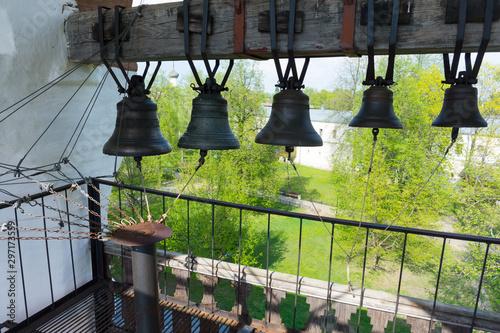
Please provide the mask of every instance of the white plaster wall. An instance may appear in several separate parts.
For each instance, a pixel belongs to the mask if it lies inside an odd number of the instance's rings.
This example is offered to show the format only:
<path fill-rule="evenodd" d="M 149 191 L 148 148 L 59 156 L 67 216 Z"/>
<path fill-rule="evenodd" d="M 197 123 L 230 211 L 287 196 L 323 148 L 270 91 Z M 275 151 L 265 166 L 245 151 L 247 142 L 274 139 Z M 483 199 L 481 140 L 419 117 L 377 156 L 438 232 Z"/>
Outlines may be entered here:
<path fill-rule="evenodd" d="M 76 10 L 75 0 L 0 0 L 0 110 L 14 103 L 75 66 L 67 61 L 64 20 Z M 91 280 L 89 240 L 76 240 L 72 242 L 75 266 L 75 276 L 71 268 L 70 241 L 52 240 L 48 242 L 48 258 L 45 241 L 22 240 L 19 247 L 16 241 L 16 302 L 15 321 L 20 322 L 26 318 L 25 305 L 30 316 L 51 303 L 51 287 L 56 300 L 74 290 L 74 275 L 77 287 Z M 0 123 L 0 163 L 16 165 L 65 103 L 92 70 L 93 66 L 85 65 L 59 84 Z M 116 117 L 116 104 L 120 99 L 115 83 L 109 78 L 104 87 L 70 160 L 84 176 L 99 176 L 113 174 L 114 158 L 102 154 L 102 147 L 113 131 Z M 101 66 L 96 70 L 73 100 L 64 110 L 45 135 L 26 158 L 21 166 L 39 166 L 57 162 L 106 69 Z M 6 308 L 9 303 L 7 276 L 7 241 L 0 239 L 0 319 L 0 323 L 10 318 Z M 4 175 L 5 169 L 0 166 L 0 190 L 6 190 L 18 196 L 37 193 L 41 189 L 34 183 L 21 184 L 10 174 Z M 43 227 L 41 220 L 18 213 L 19 225 L 29 227 Z M 13 208 L 0 210 L 0 225 L 15 218 Z M 48 197 L 44 204 L 65 209 L 66 202 L 60 198 Z M 62 164 L 62 171 L 74 179 L 79 178 L 78 173 L 68 165 Z M 19 252 L 22 252 L 22 263 L 27 304 L 24 303 Z M 41 208 L 22 204 L 25 211 L 41 215 Z M 73 192 L 70 197 L 86 205 L 87 200 L 81 193 Z M 84 216 L 88 213 L 69 203 L 71 211 Z M 0 192 L 0 200 L 14 200 L 12 196 Z M 26 236 L 45 236 L 39 232 L 22 232 Z M 57 227 L 55 222 L 47 221 L 47 227 Z M 0 119 L 4 118 L 11 110 L 0 114 Z M 9 185 L 4 181 L 15 181 L 17 185 Z M 42 175 L 36 178 L 41 181 L 48 180 Z M 63 181 L 52 182 L 55 186 L 62 185 Z M 45 214 L 59 217 L 57 213 L 47 212 Z M 49 281 L 49 266 L 53 281 Z M 71 230 L 79 230 L 74 225 Z"/>
<path fill-rule="evenodd" d="M 296 154 L 295 163 L 302 165 L 324 170 L 331 171 L 332 167 L 333 156 L 340 153 L 344 154 L 346 153 L 339 150 L 340 145 L 342 142 L 345 132 L 348 128 L 347 124 L 343 124 L 324 122 L 319 122 L 313 121 L 312 123 L 314 130 L 323 138 L 323 146 L 317 147 L 296 147 Z"/>

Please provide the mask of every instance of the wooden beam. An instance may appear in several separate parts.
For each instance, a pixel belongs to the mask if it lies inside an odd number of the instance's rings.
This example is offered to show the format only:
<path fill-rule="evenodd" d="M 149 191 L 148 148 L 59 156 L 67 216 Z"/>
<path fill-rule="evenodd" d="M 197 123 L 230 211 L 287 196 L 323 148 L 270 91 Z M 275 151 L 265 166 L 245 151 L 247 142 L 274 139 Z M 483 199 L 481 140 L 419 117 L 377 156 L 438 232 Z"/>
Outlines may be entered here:
<path fill-rule="evenodd" d="M 259 31 L 259 19 L 269 8 L 269 2 L 262 0 L 211 0 L 210 5 L 210 14 L 213 18 L 212 32 L 207 38 L 207 52 L 210 59 L 231 59 L 245 57 L 267 59 L 271 58 L 270 33 Z M 362 2 L 358 1 L 356 8 L 356 20 L 354 26 L 354 50 L 345 48 L 346 42 L 342 43 L 342 32 L 345 0 L 299 0 L 296 9 L 304 13 L 299 32 L 295 33 L 294 49 L 297 57 L 312 56 L 342 56 L 355 54 L 360 55 L 366 54 L 366 26 L 360 24 Z M 178 60 L 185 59 L 183 38 L 184 34 L 176 29 L 177 24 L 178 8 L 182 6 L 182 2 L 146 6 L 123 43 L 120 59 L 125 62 L 156 60 Z M 399 26 L 397 50 L 398 54 L 417 54 L 453 52 L 457 31 L 457 24 L 445 24 L 446 8 L 447 0 L 404 1 L 410 5 L 409 24 Z M 97 11 L 72 14 L 67 20 L 65 29 L 67 39 L 69 60 L 73 62 L 99 63 L 99 42 L 94 39 L 97 20 Z M 467 23 L 463 52 L 477 52 L 482 37 L 483 23 Z M 375 54 L 387 54 L 390 26 L 376 25 L 375 32 Z M 496 20 L 493 24 L 491 40 L 487 51 L 500 51 L 500 21 Z M 191 32 L 191 53 L 194 59 L 200 59 L 201 34 Z M 287 57 L 287 33 L 278 33 L 278 44 L 281 57 Z M 137 12 L 137 8 L 122 9 L 121 26 L 127 25 Z M 190 0 L 190 14 L 200 16 L 202 12 L 202 0 Z M 277 11 L 288 11 L 289 1 L 277 0 Z M 109 10 L 105 15 L 105 22 L 113 23 L 113 10 Z M 107 53 L 111 60 L 114 56 L 114 46 Z M 244 19 L 244 29 L 242 29 L 241 19 Z M 235 11 L 237 24 L 235 30 Z"/>

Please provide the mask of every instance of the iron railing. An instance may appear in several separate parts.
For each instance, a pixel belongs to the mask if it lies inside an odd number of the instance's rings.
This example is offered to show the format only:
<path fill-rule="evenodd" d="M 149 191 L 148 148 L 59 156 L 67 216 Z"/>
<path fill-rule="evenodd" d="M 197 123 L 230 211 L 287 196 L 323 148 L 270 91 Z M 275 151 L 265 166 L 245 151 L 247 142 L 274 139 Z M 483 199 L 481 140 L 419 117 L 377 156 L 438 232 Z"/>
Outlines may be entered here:
<path fill-rule="evenodd" d="M 204 280 L 205 311 L 218 311 L 213 296 L 217 277 L 232 280 L 236 289 L 235 315 L 243 321 L 249 313 L 242 313 L 241 303 L 245 301 L 245 288 L 249 284 L 263 287 L 267 296 L 263 305 L 266 311 L 265 317 L 261 322 L 262 327 L 282 327 L 280 318 L 273 317 L 279 309 L 280 295 L 274 292 L 291 292 L 294 299 L 291 323 L 287 325 L 292 330 L 298 331 L 303 328 L 298 322 L 300 297 L 309 296 L 320 300 L 326 305 L 318 307 L 327 311 L 320 314 L 314 313 L 311 306 L 310 312 L 322 320 L 321 326 L 327 329 L 332 316 L 327 313 L 333 308 L 338 312 L 338 304 L 351 305 L 351 311 L 358 315 L 357 323 L 350 320 L 359 331 L 362 313 L 360 309 L 375 309 L 377 296 L 382 301 L 392 298 L 392 308 L 379 307 L 380 312 L 393 319 L 392 331 L 396 333 L 396 317 L 401 314 L 405 315 L 409 302 L 414 306 L 425 303 L 425 314 L 415 315 L 411 320 L 424 320 L 429 330 L 435 322 L 454 327 L 500 332 L 500 327 L 490 323 L 498 319 L 498 313 L 481 309 L 481 294 L 484 289 L 484 276 L 493 253 L 498 253 L 500 239 L 396 226 L 389 226 L 285 211 L 226 202 L 192 196 L 182 195 L 176 205 L 182 207 L 185 243 L 185 255 L 174 254 L 167 249 L 168 241 L 160 242 L 160 264 L 188 272 L 188 276 L 175 282 L 185 281 L 187 306 L 198 306 L 191 296 L 190 274 L 194 272 L 209 278 Z M 77 271 L 82 269 L 81 263 L 75 263 L 74 254 L 75 241 L 87 243 L 89 239 L 79 239 L 72 231 L 71 226 L 77 219 L 67 200 L 56 217 L 66 220 L 67 240 L 51 240 L 51 232 L 43 231 L 41 238 L 43 252 L 38 248 L 38 260 L 47 260 L 47 277 L 38 274 L 36 290 L 32 287 L 33 277 L 25 273 L 34 274 L 27 265 L 26 256 L 32 257 L 35 253 L 28 253 L 27 240 L 16 239 L 21 290 L 16 293 L 21 295 L 24 319 L 13 331 L 29 325 L 58 306 L 81 293 L 97 281 L 106 277 L 108 264 L 103 243 L 95 239 L 90 240 L 91 248 L 91 277 L 86 281 L 79 280 Z M 480 262 L 475 263 L 479 266 L 474 305 L 469 307 L 451 307 L 452 311 L 459 311 L 460 315 L 447 319 L 440 316 L 442 305 L 439 299 L 443 269 L 447 259 L 446 251 L 449 241 L 462 241 L 475 245 L 484 251 Z M 438 244 L 435 278 L 431 300 L 412 298 L 402 294 L 405 266 L 411 253 L 408 249 L 409 237 L 423 236 L 429 244 Z M 377 239 L 376 232 L 391 236 L 391 240 L 401 251 L 398 255 L 396 293 L 378 293 L 366 288 L 367 260 L 371 240 Z M 352 290 L 347 281 L 335 281 L 332 276 L 332 266 L 335 262 L 334 258 L 341 251 L 334 236 L 342 227 L 360 231 L 362 242 L 357 242 L 360 255 L 359 264 L 361 283 Z M 127 190 L 144 215 L 146 207 L 144 197 L 146 192 L 150 203 L 158 202 L 163 212 L 167 210 L 167 203 L 171 203 L 178 194 L 114 183 L 96 178 L 87 193 L 95 200 L 88 200 L 89 209 L 100 214 L 98 202 L 105 202 L 96 189 L 114 186 L 121 210 L 129 208 L 122 206 L 122 192 Z M 325 265 L 319 263 L 328 274 L 327 282 L 301 276 L 301 265 L 308 261 L 302 252 L 305 243 L 312 241 L 303 235 L 310 223 L 324 223 L 328 230 L 329 245 L 322 249 L 322 256 L 328 259 Z M 278 223 L 296 224 L 297 254 L 296 274 L 281 274 L 270 269 L 276 237 L 274 225 Z M 245 219 L 252 214 L 263 220 L 265 239 L 265 268 L 252 270 L 236 260 L 241 258 L 245 232 Z M 221 255 L 216 246 L 218 209 L 231 209 L 236 217 L 236 253 Z M 64 277 L 56 276 L 53 268 L 64 263 L 54 263 L 51 248 L 57 242 L 59 250 L 64 242 L 70 255 L 67 267 L 70 272 L 71 286 L 62 294 L 56 287 L 61 278 L 68 279 L 66 270 Z M 196 254 L 200 244 L 193 232 L 195 211 L 204 209 L 207 208 L 204 223 L 208 225 L 209 235 L 203 235 L 208 242 L 208 259 Z M 22 206 L 35 202 L 41 203 L 36 207 L 29 206 L 26 210 L 42 216 L 48 215 L 46 197 L 54 195 L 51 191 L 33 195 L 23 199 Z M 120 257 L 118 277 L 125 281 L 127 272 L 125 263 L 127 249 L 121 246 L 114 254 Z M 89 218 L 85 218 L 89 231 L 95 233 L 101 229 L 99 216 L 89 213 Z M 13 223 L 19 227 L 19 208 L 15 201 L 0 205 L 0 209 L 12 209 Z M 49 290 L 44 304 L 32 309 L 30 302 L 35 299 L 40 303 L 40 294 L 37 290 Z M 33 227 L 47 231 L 47 219 L 41 218 L 31 222 Z M 167 298 L 170 273 L 163 270 L 163 295 Z M 68 197 L 71 184 L 53 190 Z M 23 236 L 17 228 L 17 237 Z M 284 223 L 280 218 L 288 218 Z"/>
<path fill-rule="evenodd" d="M 291 224 L 297 223 L 297 261 L 295 279 L 295 288 L 283 287 L 281 290 L 294 293 L 293 320 L 289 326 L 293 331 L 303 328 L 297 326 L 297 297 L 308 294 L 300 289 L 305 287 L 303 282 L 306 278 L 300 275 L 303 257 L 302 250 L 304 239 L 304 223 L 309 220 L 327 225 L 330 240 L 328 249 L 322 252 L 328 257 L 328 279 L 323 286 L 327 307 L 320 307 L 331 311 L 331 303 L 337 301 L 346 304 L 355 305 L 358 318 L 354 326 L 359 331 L 361 323 L 361 308 L 375 308 L 373 300 L 365 304 L 366 286 L 367 256 L 373 234 L 379 232 L 383 237 L 377 236 L 372 239 L 382 240 L 389 235 L 393 243 L 397 243 L 401 251 L 398 257 L 398 276 L 394 302 L 391 309 L 380 307 L 380 311 L 391 314 L 388 318 L 392 318 L 392 331 L 396 332 L 397 315 L 406 313 L 399 311 L 402 296 L 408 302 L 419 303 L 428 315 L 415 314 L 413 320 L 423 320 L 428 326 L 428 332 L 437 322 L 445 326 L 452 332 L 467 328 L 496 332 L 500 332 L 500 324 L 496 327 L 495 321 L 500 319 L 500 314 L 479 309 L 485 271 L 492 252 L 499 250 L 500 239 L 437 231 L 369 223 L 279 210 L 270 208 L 257 207 L 185 195 L 181 195 L 176 205 L 184 206 L 186 253 L 181 259 L 182 265 L 173 264 L 172 256 L 165 243 L 162 250 L 157 255 L 162 257 L 160 264 L 181 270 L 183 265 L 190 275 L 184 279 L 188 306 L 197 302 L 190 301 L 190 279 L 192 271 L 211 278 L 212 287 L 205 290 L 205 295 L 213 302 L 213 291 L 216 278 L 222 277 L 233 281 L 236 285 L 237 303 L 240 299 L 240 286 L 253 279 L 247 277 L 250 271 L 260 275 L 240 263 L 225 270 L 221 263 L 241 257 L 242 252 L 243 216 L 247 213 L 259 214 L 267 218 L 266 239 L 265 282 L 260 283 L 266 291 L 280 290 L 271 280 L 278 274 L 270 269 L 270 255 L 272 248 L 271 240 L 273 236 L 273 220 L 282 217 L 291 218 Z M 457 307 L 449 311 L 458 311 L 461 315 L 454 314 L 457 320 L 451 319 L 438 315 L 443 304 L 438 301 L 443 270 L 448 243 L 460 241 L 478 245 L 484 252 L 480 262 L 476 263 L 480 275 L 476 283 L 477 289 L 474 305 L 466 311 L 467 307 Z M 428 246 L 433 243 L 436 248 L 436 282 L 432 287 L 432 300 L 425 300 L 404 296 L 401 292 L 405 265 L 407 261 L 409 237 L 424 237 Z M 334 237 L 336 228 L 353 228 L 359 231 L 362 241 L 357 250 L 362 258 L 359 269 L 361 270 L 361 285 L 354 289 L 345 281 L 332 281 L 332 265 L 335 252 L 351 252 L 346 249 L 340 250 L 338 241 Z M 214 256 L 216 215 L 215 210 L 221 207 L 236 210 L 238 246 L 237 253 L 228 258 Z M 194 237 L 191 233 L 192 224 L 190 210 L 194 203 L 208 206 L 205 223 L 210 224 L 211 257 L 205 259 L 196 255 L 196 248 L 199 244 L 192 245 Z M 176 198 L 177 194 L 125 185 L 119 185 L 110 181 L 96 180 L 101 185 L 117 187 L 119 191 L 128 190 L 132 191 L 144 210 L 143 192 L 146 192 L 151 203 L 155 197 L 162 202 L 163 210 L 167 209 L 164 201 Z M 272 304 L 276 297 L 266 297 L 265 307 L 266 313 L 263 323 L 264 327 L 273 324 L 270 310 L 280 304 Z M 345 285 L 344 294 L 355 296 L 356 302 L 340 297 L 336 300 L 333 295 L 335 290 L 334 286 Z M 319 314 L 325 322 L 320 325 L 327 329 L 328 314 Z M 379 297 L 380 304 L 384 303 L 384 297 L 392 298 L 390 294 L 369 297 Z M 125 252 L 122 246 L 120 254 L 123 263 Z M 478 324 L 478 311 L 482 311 L 480 320 L 482 324 Z M 484 325 L 484 315 L 491 321 Z M 163 280 L 167 281 L 167 273 L 165 269 Z M 163 295 L 167 294 L 165 281 Z M 319 293 L 311 296 L 323 298 Z M 205 260 L 205 265 L 199 264 L 200 260 Z M 289 281 L 291 275 L 282 279 Z M 121 279 L 125 271 L 121 269 Z M 254 280 L 253 285 L 260 285 Z M 233 273 L 232 279 L 228 271 Z M 277 322 L 281 325 L 281 318 Z"/>

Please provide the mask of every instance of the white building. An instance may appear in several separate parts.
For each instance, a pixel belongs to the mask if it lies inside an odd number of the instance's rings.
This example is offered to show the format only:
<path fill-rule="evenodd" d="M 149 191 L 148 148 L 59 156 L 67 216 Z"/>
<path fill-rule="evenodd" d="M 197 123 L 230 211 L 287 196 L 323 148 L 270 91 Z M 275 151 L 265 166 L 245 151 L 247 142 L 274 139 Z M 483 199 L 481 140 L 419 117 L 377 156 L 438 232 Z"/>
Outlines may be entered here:
<path fill-rule="evenodd" d="M 345 134 L 349 129 L 348 124 L 352 117 L 352 112 L 348 111 L 337 111 L 321 109 L 310 109 L 310 116 L 312 124 L 315 130 L 321 137 L 323 141 L 323 146 L 317 147 L 296 147 L 296 154 L 295 163 L 302 165 L 325 170 L 332 170 L 332 159 L 335 154 L 346 154 L 342 150 L 342 144 Z"/>

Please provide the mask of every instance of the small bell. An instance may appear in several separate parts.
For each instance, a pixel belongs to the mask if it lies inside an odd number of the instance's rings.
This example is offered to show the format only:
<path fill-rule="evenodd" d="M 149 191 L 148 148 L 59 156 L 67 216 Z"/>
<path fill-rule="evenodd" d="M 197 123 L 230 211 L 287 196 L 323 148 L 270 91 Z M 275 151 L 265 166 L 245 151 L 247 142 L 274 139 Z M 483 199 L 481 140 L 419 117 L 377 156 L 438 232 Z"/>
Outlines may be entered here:
<path fill-rule="evenodd" d="M 178 148 L 198 149 L 203 151 L 212 150 L 219 150 L 238 149 L 240 146 L 238 139 L 232 132 L 229 123 L 228 117 L 227 102 L 221 95 L 219 91 L 202 91 L 197 97 L 193 99 L 192 105 L 193 105 L 190 122 L 185 132 L 178 141 Z M 205 87 L 211 86 L 208 78 Z"/>
<path fill-rule="evenodd" d="M 172 149 L 170 145 L 163 136 L 160 130 L 159 121 L 157 111 L 157 105 L 150 100 L 146 95 L 143 77 L 135 74 L 131 79 L 132 87 L 128 97 L 123 98 L 117 105 L 117 118 L 114 132 L 111 137 L 105 144 L 103 148 L 103 153 L 108 155 L 119 156 L 131 156 L 138 157 L 164 154 L 169 153 Z"/>
<path fill-rule="evenodd" d="M 457 128 L 464 127 L 487 127 L 487 122 L 482 117 L 478 108 L 477 89 L 468 84 L 458 84 L 446 89 L 444 99 L 442 110 L 436 119 L 432 122 L 432 126 L 441 127 L 453 127 Z"/>
<path fill-rule="evenodd" d="M 258 133 L 255 139 L 255 143 L 290 147 L 299 146 L 322 146 L 323 142 L 321 138 L 316 132 L 313 127 L 310 119 L 309 106 L 309 97 L 300 90 L 286 89 L 281 91 L 273 97 L 273 103 L 270 116 L 268 121 L 264 128 Z"/>
<path fill-rule="evenodd" d="M 360 110 L 357 115 L 353 118 L 349 124 L 349 126 L 371 128 L 389 128 L 400 129 L 402 128 L 402 124 L 395 114 L 393 106 L 393 92 L 385 86 L 372 86 L 363 92 L 362 104 Z"/>

